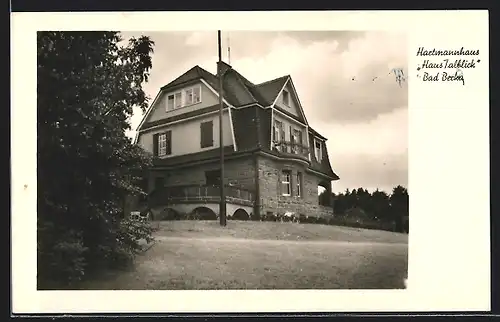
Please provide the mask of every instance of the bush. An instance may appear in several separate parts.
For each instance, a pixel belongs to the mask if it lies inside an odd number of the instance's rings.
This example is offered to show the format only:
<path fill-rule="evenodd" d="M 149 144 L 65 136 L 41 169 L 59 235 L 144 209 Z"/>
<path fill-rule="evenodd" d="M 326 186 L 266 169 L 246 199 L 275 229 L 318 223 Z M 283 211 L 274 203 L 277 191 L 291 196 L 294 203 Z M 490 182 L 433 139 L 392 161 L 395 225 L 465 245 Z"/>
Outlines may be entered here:
<path fill-rule="evenodd" d="M 301 222 L 312 224 L 318 223 L 317 222 L 317 218 L 313 216 L 307 216 L 302 220 L 301 218 Z"/>
<path fill-rule="evenodd" d="M 252 212 L 250 216 L 250 220 L 255 221 L 259 221 L 261 220 L 261 216 L 258 215 L 253 212 Z"/>
<path fill-rule="evenodd" d="M 64 229 L 64 225 L 58 225 L 46 220 L 39 220 L 37 249 L 38 253 L 38 270 L 37 283 L 39 289 L 65 288 L 73 286 L 90 274 L 97 273 L 100 269 L 113 268 L 124 268 L 133 262 L 134 256 L 142 250 L 140 241 L 144 240 L 148 243 L 152 241 L 152 228 L 149 222 L 144 220 L 122 219 L 110 220 L 108 215 L 101 217 L 96 217 L 84 226 L 86 230 L 78 231 L 74 229 Z M 104 229 L 108 234 L 101 233 Z"/>
<path fill-rule="evenodd" d="M 370 229 L 393 231 L 393 224 L 387 222 L 381 221 L 369 220 L 365 220 L 361 221 L 356 218 L 350 218 L 346 216 L 336 217 L 330 219 L 329 224 L 332 225 L 343 226 L 355 228 Z"/>
<path fill-rule="evenodd" d="M 38 227 L 37 258 L 37 264 L 38 270 L 37 279 L 38 289 L 50 288 L 51 285 L 61 286 L 57 284 L 71 285 L 81 280 L 85 276 L 86 260 L 85 256 L 88 250 L 83 244 L 81 233 L 71 230 L 64 232 L 56 228 L 50 223 L 44 223 Z"/>
<path fill-rule="evenodd" d="M 318 217 L 316 220 L 317 225 L 318 224 L 322 224 L 324 225 L 328 224 L 328 223 L 327 219 L 322 217 Z"/>
<path fill-rule="evenodd" d="M 269 213 L 265 215 L 264 220 L 265 221 L 275 221 L 277 220 L 277 216 L 272 213 Z"/>
<path fill-rule="evenodd" d="M 120 222 L 119 227 L 117 234 L 116 240 L 118 241 L 119 245 L 117 253 L 121 255 L 126 254 L 132 255 L 138 253 L 142 249 L 140 244 L 140 240 L 142 239 L 149 243 L 153 241 L 152 232 L 152 227 L 149 222 L 141 220 L 124 219 Z"/>

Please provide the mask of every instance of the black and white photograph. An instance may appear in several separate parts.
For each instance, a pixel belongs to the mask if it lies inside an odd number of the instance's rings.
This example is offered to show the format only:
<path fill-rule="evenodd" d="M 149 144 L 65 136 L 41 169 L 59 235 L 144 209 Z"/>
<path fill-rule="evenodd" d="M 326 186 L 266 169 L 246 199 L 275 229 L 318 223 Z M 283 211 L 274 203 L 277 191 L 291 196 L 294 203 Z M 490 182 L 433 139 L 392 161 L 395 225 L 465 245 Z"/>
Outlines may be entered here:
<path fill-rule="evenodd" d="M 343 314 L 472 311 L 491 311 L 491 261 L 489 171 L 489 40 L 487 11 L 323 11 L 99 12 L 17 12 L 11 16 L 11 276 L 12 314 L 268 314 Z"/>
<path fill-rule="evenodd" d="M 155 290 L 286 289 L 404 289 L 407 277 L 409 220 L 408 191 L 408 102 L 406 36 L 400 33 L 369 31 L 279 31 L 115 32 L 43 31 L 37 32 L 38 140 L 38 289 Z"/>

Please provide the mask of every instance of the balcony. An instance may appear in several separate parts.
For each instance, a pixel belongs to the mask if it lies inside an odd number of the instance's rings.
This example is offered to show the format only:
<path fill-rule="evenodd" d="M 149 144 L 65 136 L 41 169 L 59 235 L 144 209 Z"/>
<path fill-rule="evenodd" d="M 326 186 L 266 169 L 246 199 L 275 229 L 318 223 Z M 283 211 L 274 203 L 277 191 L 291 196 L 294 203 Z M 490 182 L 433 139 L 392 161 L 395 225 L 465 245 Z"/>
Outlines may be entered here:
<path fill-rule="evenodd" d="M 309 150 L 308 146 L 290 141 L 280 141 L 278 142 L 273 142 L 273 148 L 272 150 L 280 153 L 284 155 L 296 157 L 297 156 L 306 160 L 309 160 Z"/>
<path fill-rule="evenodd" d="M 161 188 L 154 191 L 150 194 L 148 202 L 150 207 L 154 207 L 172 204 L 187 203 L 216 203 L 220 202 L 220 187 L 213 185 L 190 185 L 186 186 L 173 186 Z M 248 206 L 253 206 L 254 202 L 254 195 L 251 191 L 235 186 L 229 185 L 225 185 L 226 202 Z"/>

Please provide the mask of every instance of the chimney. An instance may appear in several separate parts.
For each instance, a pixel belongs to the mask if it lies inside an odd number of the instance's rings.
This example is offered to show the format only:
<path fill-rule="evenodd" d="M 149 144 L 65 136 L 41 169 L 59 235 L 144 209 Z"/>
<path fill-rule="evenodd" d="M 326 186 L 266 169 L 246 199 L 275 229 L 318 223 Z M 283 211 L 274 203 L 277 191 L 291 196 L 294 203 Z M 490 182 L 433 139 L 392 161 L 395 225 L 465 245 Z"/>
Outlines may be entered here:
<path fill-rule="evenodd" d="M 217 63 L 217 72 L 218 72 L 217 76 L 219 76 L 219 73 L 221 73 L 223 74 L 228 70 L 232 68 L 230 65 L 222 61 L 218 62 Z"/>

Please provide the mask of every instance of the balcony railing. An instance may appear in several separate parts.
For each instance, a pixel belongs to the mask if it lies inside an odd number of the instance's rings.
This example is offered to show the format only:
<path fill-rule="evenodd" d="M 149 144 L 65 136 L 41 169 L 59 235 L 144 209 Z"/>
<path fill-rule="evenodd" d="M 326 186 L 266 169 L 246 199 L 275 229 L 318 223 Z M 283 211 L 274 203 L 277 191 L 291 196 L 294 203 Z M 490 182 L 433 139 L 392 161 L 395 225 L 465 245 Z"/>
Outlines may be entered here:
<path fill-rule="evenodd" d="M 217 185 L 191 185 L 187 186 L 173 186 L 157 189 L 150 194 L 148 202 L 149 206 L 152 207 L 176 203 L 205 202 L 220 202 L 220 187 Z M 232 202 L 247 205 L 253 205 L 254 201 L 254 194 L 250 191 L 237 186 L 225 185 L 226 202 Z"/>
<path fill-rule="evenodd" d="M 276 142 L 277 141 L 273 142 L 273 150 L 288 154 L 294 154 L 299 155 L 303 157 L 308 158 L 309 152 L 309 148 L 305 145 L 298 143 L 290 141 L 280 141 Z"/>

